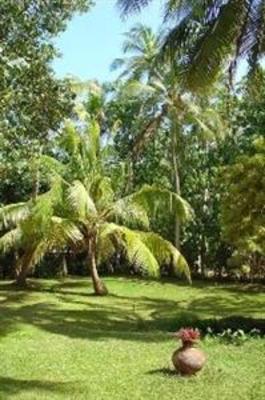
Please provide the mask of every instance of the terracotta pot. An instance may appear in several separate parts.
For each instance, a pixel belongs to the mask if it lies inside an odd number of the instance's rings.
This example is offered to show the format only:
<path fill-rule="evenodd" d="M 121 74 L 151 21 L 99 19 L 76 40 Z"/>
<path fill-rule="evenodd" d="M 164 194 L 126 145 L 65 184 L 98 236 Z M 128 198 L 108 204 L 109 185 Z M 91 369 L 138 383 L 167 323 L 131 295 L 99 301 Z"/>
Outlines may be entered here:
<path fill-rule="evenodd" d="M 172 357 L 172 361 L 175 367 L 178 372 L 184 375 L 192 375 L 202 369 L 206 361 L 206 357 L 202 350 L 199 349 L 193 346 L 195 345 L 188 343 L 190 344 L 185 344 L 174 352 Z"/>

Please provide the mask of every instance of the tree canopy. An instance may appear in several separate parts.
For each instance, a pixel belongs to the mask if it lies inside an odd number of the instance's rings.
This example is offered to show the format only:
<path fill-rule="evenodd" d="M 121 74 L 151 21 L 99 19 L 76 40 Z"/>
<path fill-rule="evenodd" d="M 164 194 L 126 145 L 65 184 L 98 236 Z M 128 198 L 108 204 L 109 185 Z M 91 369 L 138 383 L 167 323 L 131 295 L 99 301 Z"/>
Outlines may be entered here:
<path fill-rule="evenodd" d="M 175 60 L 182 59 L 184 85 L 193 91 L 199 91 L 207 89 L 217 78 L 223 67 L 225 62 L 227 63 L 231 74 L 236 68 L 239 61 L 244 58 L 247 60 L 252 70 L 256 68 L 265 50 L 265 32 L 264 28 L 265 14 L 265 4 L 263 0 L 253 1 L 244 0 L 214 1 L 189 1 L 167 0 L 164 7 L 164 20 L 173 25 L 165 35 L 161 51 L 168 54 Z M 152 0 L 118 0 L 117 3 L 121 10 L 122 14 L 126 16 L 132 13 L 138 12 L 149 4 Z"/>
<path fill-rule="evenodd" d="M 107 290 L 99 277 L 102 272 L 172 276 L 177 271 L 202 277 L 253 279 L 264 278 L 264 127 L 265 72 L 260 62 L 263 52 L 263 1 L 250 2 L 235 0 L 216 2 L 165 2 L 165 25 L 174 27 L 157 34 L 148 26 L 137 24 L 125 34 L 121 57 L 113 61 L 111 68 L 119 71 L 118 79 L 104 83 L 94 80 L 83 82 L 77 78 L 60 80 L 55 76 L 51 63 L 57 52 L 53 39 L 64 30 L 74 14 L 89 10 L 93 3 L 88 0 L 61 2 L 3 0 L 0 5 L 0 31 L 2 38 L 0 50 L 0 174 L 0 221 L 0 272 L 23 283 L 28 275 L 54 275 L 59 271 L 53 262 L 59 260 L 72 273 L 91 275 L 95 291 L 104 294 Z M 232 87 L 227 70 L 232 74 L 241 58 L 248 58 L 250 72 Z M 150 1 L 120 1 L 119 5 L 125 16 L 140 9 Z"/>

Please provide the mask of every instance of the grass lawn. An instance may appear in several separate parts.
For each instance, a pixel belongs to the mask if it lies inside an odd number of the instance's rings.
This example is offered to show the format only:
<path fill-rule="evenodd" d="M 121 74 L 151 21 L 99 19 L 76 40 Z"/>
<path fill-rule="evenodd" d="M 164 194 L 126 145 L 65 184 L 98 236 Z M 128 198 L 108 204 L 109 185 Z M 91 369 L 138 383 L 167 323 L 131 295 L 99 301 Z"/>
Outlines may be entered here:
<path fill-rule="evenodd" d="M 100 400 L 138 400 L 142 399 L 159 400 L 252 400 L 265 400 L 265 339 L 250 339 L 240 346 L 223 344 L 217 339 L 203 340 L 201 345 L 207 353 L 208 362 L 204 370 L 196 377 L 182 378 L 173 373 L 170 361 L 171 355 L 178 345 L 168 333 L 180 325 L 196 319 L 205 323 L 212 318 L 223 318 L 234 316 L 250 317 L 264 323 L 265 317 L 265 295 L 262 287 L 248 286 L 196 284 L 190 287 L 177 284 L 118 278 L 105 278 L 111 293 L 109 297 L 99 298 L 89 295 L 91 288 L 87 279 L 68 279 L 64 281 L 35 281 L 36 290 L 22 292 L 10 290 L 5 282 L 0 282 L 0 400 L 31 400 L 53 399 Z"/>

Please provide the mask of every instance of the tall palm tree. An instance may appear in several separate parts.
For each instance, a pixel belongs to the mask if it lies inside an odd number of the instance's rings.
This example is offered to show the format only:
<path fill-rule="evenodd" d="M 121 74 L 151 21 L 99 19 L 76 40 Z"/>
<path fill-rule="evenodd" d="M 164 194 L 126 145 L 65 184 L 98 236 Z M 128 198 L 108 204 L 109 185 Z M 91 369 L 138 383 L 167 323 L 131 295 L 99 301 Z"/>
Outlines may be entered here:
<path fill-rule="evenodd" d="M 186 86 L 193 91 L 202 90 L 209 87 L 217 77 L 225 62 L 230 62 L 230 72 L 235 69 L 238 61 L 243 58 L 247 59 L 251 67 L 254 68 L 265 51 L 265 0 L 220 0 L 194 1 L 166 0 L 164 10 L 164 20 L 173 22 L 173 26 L 165 36 L 163 50 L 168 51 L 178 59 L 182 58 L 185 73 L 183 75 Z M 153 0 L 118 0 L 117 3 L 123 15 L 138 12 Z"/>
<path fill-rule="evenodd" d="M 172 244 L 150 230 L 149 218 L 160 210 L 173 210 L 180 220 L 185 221 L 191 214 L 189 205 L 179 196 L 169 191 L 155 187 L 145 186 L 139 191 L 123 198 L 118 198 L 112 188 L 111 179 L 103 174 L 103 169 L 99 161 L 102 149 L 99 144 L 99 130 L 92 129 L 89 135 L 87 131 L 85 136 L 79 135 L 76 129 L 68 124 L 67 129 L 68 156 L 73 151 L 73 161 L 70 157 L 61 171 L 57 176 L 49 191 L 28 202 L 11 205 L 2 208 L 0 212 L 1 229 L 6 231 L 0 239 L 0 251 L 5 252 L 15 249 L 19 255 L 16 267 L 18 285 L 25 285 L 28 273 L 40 260 L 47 253 L 54 250 L 61 252 L 68 245 L 73 251 L 86 253 L 88 269 L 91 275 L 95 293 L 100 295 L 107 294 L 107 289 L 99 276 L 97 267 L 100 262 L 107 260 L 116 252 L 122 252 L 136 269 L 155 277 L 159 276 L 159 269 L 162 264 L 170 265 L 175 272 L 183 272 L 190 279 L 188 266 L 186 260 Z M 52 166 L 59 171 L 60 163 L 55 161 Z M 76 179 L 71 182 L 70 175 Z M 66 173 L 72 169 L 71 175 Z M 78 167 L 75 160 L 79 160 Z M 68 176 L 68 181 L 63 178 Z M 92 136 L 88 140 L 86 136 Z"/>
<path fill-rule="evenodd" d="M 123 68 L 120 78 L 135 79 L 137 80 L 146 78 L 147 71 L 152 71 L 156 69 L 156 58 L 158 54 L 159 45 L 159 41 L 157 37 L 153 32 L 151 28 L 142 24 L 138 24 L 124 34 L 125 38 L 123 45 L 123 52 L 125 57 L 115 59 L 111 66 L 111 70 L 115 70 Z M 127 54 L 129 58 L 126 58 Z"/>
<path fill-rule="evenodd" d="M 132 154 L 133 158 L 138 157 L 147 142 L 151 140 L 153 136 L 162 125 L 169 131 L 171 140 L 169 156 L 171 160 L 172 170 L 172 184 L 174 192 L 178 195 L 181 195 L 180 174 L 180 156 L 184 149 L 185 136 L 192 124 L 197 124 L 202 132 L 211 137 L 216 134 L 221 127 L 221 122 L 218 116 L 213 109 L 200 107 L 200 102 L 193 95 L 183 91 L 180 81 L 181 70 L 177 64 L 172 62 L 162 63 L 152 61 L 151 66 L 141 60 L 141 53 L 143 61 L 145 60 L 146 48 L 137 49 L 137 61 L 141 67 L 145 64 L 145 71 L 141 70 L 145 79 L 132 80 L 128 79 L 122 91 L 122 95 L 140 97 L 143 99 L 143 110 L 146 113 L 147 117 L 142 129 L 138 133 L 133 145 Z M 135 70 L 138 69 L 135 61 L 134 52 L 130 58 L 126 56 L 122 65 L 123 69 L 122 76 L 127 76 L 133 60 Z M 180 248 L 180 222 L 176 218 L 175 227 L 175 247 Z M 137 27 L 132 29 L 135 34 L 137 28 L 139 37 L 145 29 Z M 153 54 L 158 54 L 159 48 L 157 47 Z M 134 51 L 134 47 L 127 46 L 133 50 Z"/>

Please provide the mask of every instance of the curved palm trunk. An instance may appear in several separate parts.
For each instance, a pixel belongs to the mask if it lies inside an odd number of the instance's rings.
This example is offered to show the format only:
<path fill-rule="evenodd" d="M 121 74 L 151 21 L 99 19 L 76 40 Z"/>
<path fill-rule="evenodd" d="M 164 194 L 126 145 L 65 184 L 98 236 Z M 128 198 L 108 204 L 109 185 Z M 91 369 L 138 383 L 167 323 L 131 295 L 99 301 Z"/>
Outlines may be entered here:
<path fill-rule="evenodd" d="M 28 267 L 25 259 L 23 260 L 22 261 L 21 259 L 17 261 L 15 269 L 15 285 L 20 288 L 26 288 L 27 286 L 27 279 Z"/>
<path fill-rule="evenodd" d="M 34 246 L 30 249 L 25 250 L 24 254 L 17 260 L 16 269 L 15 267 L 16 278 L 15 282 L 17 286 L 23 288 L 27 286 L 27 282 L 26 279 L 28 274 L 32 269 L 32 257 L 36 248 Z"/>
<path fill-rule="evenodd" d="M 178 164 L 177 157 L 177 140 L 176 135 L 177 133 L 173 125 L 171 132 L 171 139 L 172 161 L 172 177 L 173 189 L 176 194 L 180 195 L 180 181 Z M 174 233 L 174 243 L 176 248 L 180 250 L 180 230 L 181 228 L 179 220 L 177 216 L 176 216 L 175 220 Z"/>
<path fill-rule="evenodd" d="M 94 291 L 96 295 L 98 295 L 103 296 L 108 294 L 108 291 L 105 285 L 100 278 L 98 274 L 96 262 L 96 239 L 92 237 L 89 241 L 88 260 L 89 271 L 91 275 Z"/>
<path fill-rule="evenodd" d="M 23 271 L 20 271 L 16 278 L 16 282 L 15 280 L 16 286 L 18 286 L 20 288 L 26 288 L 27 286 L 27 279 L 26 281 L 27 275 L 27 271 L 25 270 L 21 270 Z"/>

